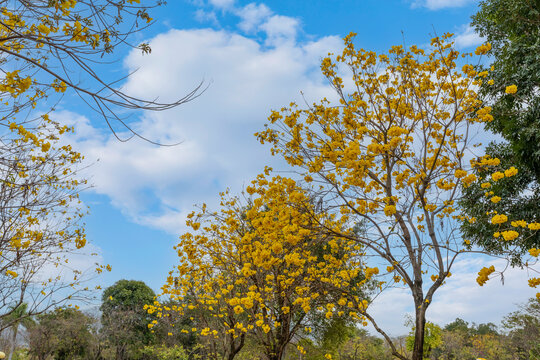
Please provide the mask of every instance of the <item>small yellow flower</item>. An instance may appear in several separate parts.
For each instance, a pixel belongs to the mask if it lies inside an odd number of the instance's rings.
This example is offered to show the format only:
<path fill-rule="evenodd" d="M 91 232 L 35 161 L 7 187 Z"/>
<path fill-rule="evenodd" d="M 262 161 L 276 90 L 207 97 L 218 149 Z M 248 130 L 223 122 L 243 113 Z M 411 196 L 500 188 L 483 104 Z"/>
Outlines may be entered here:
<path fill-rule="evenodd" d="M 504 171 L 504 175 L 507 177 L 511 177 L 517 174 L 518 172 L 518 170 L 514 167 L 512 167 Z"/>
<path fill-rule="evenodd" d="M 491 176 L 494 181 L 497 181 L 503 178 L 504 178 L 504 174 L 501 172 L 498 171 L 494 173 L 493 172 L 492 176 Z"/>
<path fill-rule="evenodd" d="M 495 196 L 491 198 L 491 202 L 496 203 L 498 203 L 501 199 L 501 197 L 497 196 Z"/>
<path fill-rule="evenodd" d="M 384 208 L 384 212 L 386 216 L 390 216 L 396 213 L 396 207 L 392 205 L 388 205 Z"/>
<path fill-rule="evenodd" d="M 513 240 L 519 236 L 519 233 L 513 230 L 508 230 L 510 231 L 504 231 L 501 233 L 504 239 L 504 240 L 509 241 Z"/>
<path fill-rule="evenodd" d="M 507 94 L 515 94 L 517 91 L 517 86 L 515 85 L 511 85 L 506 87 L 505 92 Z"/>
<path fill-rule="evenodd" d="M 501 224 L 507 222 L 508 220 L 507 216 L 503 214 L 499 215 L 496 215 L 492 217 L 491 222 L 493 224 Z"/>
<path fill-rule="evenodd" d="M 530 223 L 528 226 L 529 229 L 534 231 L 536 230 L 540 230 L 540 223 L 533 222 L 535 223 Z"/>
<path fill-rule="evenodd" d="M 531 256 L 536 257 L 540 256 L 540 249 L 534 248 L 530 249 L 528 251 Z"/>

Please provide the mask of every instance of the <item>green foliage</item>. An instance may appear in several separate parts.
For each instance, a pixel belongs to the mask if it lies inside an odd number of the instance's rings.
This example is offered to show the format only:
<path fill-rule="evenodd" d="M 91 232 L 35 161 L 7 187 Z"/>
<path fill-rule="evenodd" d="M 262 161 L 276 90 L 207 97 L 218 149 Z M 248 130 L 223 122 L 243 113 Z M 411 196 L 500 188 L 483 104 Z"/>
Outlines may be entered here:
<path fill-rule="evenodd" d="M 370 360 L 385 360 L 391 358 L 390 352 L 382 339 L 369 335 L 367 331 L 363 330 L 357 329 L 356 336 L 349 338 L 340 348 L 338 352 L 338 360 L 353 360 L 357 359 Z"/>
<path fill-rule="evenodd" d="M 424 337 L 424 345 L 423 343 L 424 351 L 424 358 L 428 359 L 432 350 L 442 345 L 442 330 L 439 326 L 435 324 L 430 322 L 426 322 Z M 412 351 L 414 347 L 415 335 L 414 327 L 410 333 L 406 340 L 406 344 L 407 350 Z"/>
<path fill-rule="evenodd" d="M 113 286 L 109 287 L 103 292 L 101 310 L 105 315 L 117 310 L 132 310 L 137 311 L 141 310 L 141 313 L 144 313 L 142 308 L 146 304 L 153 302 L 155 298 L 155 292 L 142 281 L 128 280 L 123 279 L 118 281 Z"/>
<path fill-rule="evenodd" d="M 538 221 L 539 217 L 540 188 L 534 174 L 526 164 L 520 163 L 509 144 L 498 144 L 492 143 L 486 148 L 486 152 L 495 158 L 501 159 L 500 166 L 490 168 L 489 171 L 480 169 L 476 172 L 480 183 L 487 180 L 494 171 L 503 171 L 513 166 L 518 169 L 518 174 L 510 178 L 505 178 L 495 183 L 493 187 L 485 189 L 475 185 L 463 188 L 463 197 L 459 204 L 470 218 L 474 217 L 477 221 L 471 222 L 465 221 L 461 228 L 464 238 L 470 240 L 472 244 L 480 245 L 484 249 L 494 254 L 509 253 L 513 264 L 520 264 L 522 255 L 526 253 L 528 249 L 540 246 L 540 233 L 521 228 L 520 232 L 524 235 L 517 248 L 514 243 L 497 240 L 493 235 L 498 229 L 498 225 L 493 225 L 490 221 L 492 214 L 488 215 L 487 211 L 496 211 L 502 214 L 506 214 L 512 219 L 526 219 L 530 222 L 534 220 Z M 490 194 L 491 191 L 502 199 L 497 203 L 492 203 Z"/>
<path fill-rule="evenodd" d="M 469 333 L 469 326 L 468 322 L 464 321 L 463 319 L 457 318 L 454 321 L 448 324 L 444 327 L 444 330 L 451 332 L 458 332 Z"/>
<path fill-rule="evenodd" d="M 481 93 L 493 108 L 492 113 L 494 120 L 487 125 L 488 129 L 502 136 L 506 142 L 490 145 L 487 149 L 487 154 L 500 159 L 502 167 L 512 165 L 519 169 L 518 175 L 511 181 L 504 182 L 494 190 L 502 199 L 494 208 L 514 219 L 524 219 L 537 222 L 540 218 L 540 208 L 537 204 L 540 200 L 540 94 L 540 2 L 536 0 L 486 0 L 481 2 L 479 12 L 473 16 L 472 24 L 480 35 L 484 36 L 492 45 L 491 54 L 493 58 L 492 69 L 481 87 Z M 465 190 L 466 200 L 461 204 L 469 216 L 477 217 L 478 221 L 472 225 L 465 223 L 463 227 L 464 236 L 491 252 L 500 253 L 506 245 L 493 238 L 493 232 L 485 216 L 485 209 L 490 199 L 483 196 L 484 191 L 470 188 Z M 521 252 L 513 253 L 513 263 L 518 264 L 524 251 L 533 247 L 540 247 L 540 233 L 527 238 L 521 245 Z M 517 85 L 516 94 L 507 94 L 504 89 L 511 85 Z"/>
<path fill-rule="evenodd" d="M 12 360 L 28 360 L 30 359 L 30 355 L 29 354 L 28 349 L 22 348 L 16 350 L 13 355 Z"/>
<path fill-rule="evenodd" d="M 145 360 L 189 360 L 196 359 L 196 357 L 190 357 L 186 350 L 181 346 L 173 345 L 175 346 L 170 347 L 163 345 L 158 346 L 145 346 L 141 352 Z"/>
<path fill-rule="evenodd" d="M 432 350 L 430 359 L 445 359 L 466 360 L 479 358 L 492 359 L 513 359 L 512 353 L 508 347 L 508 342 L 506 336 L 499 334 L 496 325 L 492 323 L 471 324 L 457 317 L 456 320 L 446 325 L 441 333 L 441 341 L 439 345 Z"/>
<path fill-rule="evenodd" d="M 36 324 L 28 328 L 29 336 L 29 343 L 30 347 L 29 354 L 33 357 L 40 359 L 45 359 L 50 356 L 57 360 L 64 360 L 85 359 L 88 354 L 92 344 L 93 338 L 91 331 L 93 320 L 78 310 L 72 308 L 64 309 L 59 308 L 51 312 L 45 313 L 38 316 Z"/>
<path fill-rule="evenodd" d="M 500 134 L 511 144 L 513 152 L 523 164 L 529 167 L 536 175 L 536 179 L 540 179 L 540 97 L 538 93 L 538 87 L 540 83 L 540 2 L 532 0 L 487 0 L 481 2 L 479 12 L 473 16 L 472 24 L 478 32 L 490 42 L 492 46 L 491 54 L 494 58 L 493 69 L 489 76 L 494 80 L 494 86 L 484 83 L 483 92 L 493 100 L 493 112 L 494 120 L 490 123 L 489 128 Z M 517 94 L 505 94 L 505 87 L 516 84 L 518 89 Z"/>
<path fill-rule="evenodd" d="M 359 331 L 356 327 L 355 323 L 342 318 L 335 318 L 327 319 L 323 316 L 317 316 L 312 326 L 313 334 L 317 345 L 323 355 L 327 353 L 335 355 L 342 346 L 349 340 L 359 335 Z"/>
<path fill-rule="evenodd" d="M 511 352 L 516 355 L 519 359 L 532 359 L 536 360 L 540 359 L 540 299 L 530 299 L 529 302 L 518 311 L 513 312 L 505 317 L 503 321 L 503 325 L 508 331 L 509 345 Z"/>
<path fill-rule="evenodd" d="M 153 320 L 152 316 L 148 314 L 144 308 L 145 305 L 151 303 L 155 300 L 155 293 L 143 281 L 125 280 L 120 280 L 104 291 L 102 297 L 102 304 L 100 308 L 102 312 L 102 332 L 104 335 L 116 349 L 116 359 L 120 360 L 133 358 L 138 356 L 137 352 L 146 345 L 152 344 L 155 338 L 147 325 Z"/>
<path fill-rule="evenodd" d="M 165 310 L 159 322 L 152 327 L 153 333 L 155 337 L 155 343 L 168 347 L 180 346 L 186 350 L 192 350 L 196 347 L 198 339 L 196 333 L 190 330 L 194 327 L 197 328 L 201 328 L 205 327 L 204 324 L 199 321 L 201 317 L 196 308 L 192 310 L 189 310 L 183 315 L 178 314 L 177 312 Z M 176 306 L 180 306 L 179 302 L 173 301 L 167 301 L 163 303 L 164 307 L 171 309 Z"/>

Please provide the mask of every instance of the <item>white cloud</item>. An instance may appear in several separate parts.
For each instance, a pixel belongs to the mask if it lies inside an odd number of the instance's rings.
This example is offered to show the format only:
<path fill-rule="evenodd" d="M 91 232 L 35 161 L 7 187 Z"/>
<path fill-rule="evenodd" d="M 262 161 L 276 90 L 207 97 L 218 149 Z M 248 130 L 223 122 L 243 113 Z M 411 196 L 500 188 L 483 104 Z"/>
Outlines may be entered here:
<path fill-rule="evenodd" d="M 460 32 L 458 32 L 455 38 L 455 45 L 459 48 L 466 48 L 470 47 L 477 46 L 484 42 L 484 38 L 483 38 L 477 33 L 475 31 L 473 27 L 469 25 L 466 25 L 462 27 Z"/>
<path fill-rule="evenodd" d="M 412 7 L 425 7 L 431 10 L 439 10 L 444 8 L 461 7 L 468 5 L 474 2 L 474 0 L 416 0 L 412 2 Z"/>
<path fill-rule="evenodd" d="M 517 309 L 517 304 L 524 303 L 527 299 L 535 296 L 535 290 L 529 287 L 527 281 L 527 273 L 521 269 L 511 268 L 504 273 L 504 286 L 497 277 L 489 281 L 481 288 L 476 282 L 477 273 L 483 266 L 495 265 L 496 269 L 500 270 L 504 268 L 506 263 L 502 260 L 495 260 L 487 258 L 471 257 L 465 258 L 466 254 L 463 259 L 455 263 L 451 271 L 453 275 L 446 282 L 435 294 L 432 304 L 427 312 L 427 320 L 443 326 L 459 317 L 469 322 L 482 323 L 492 322 L 498 324 L 503 316 Z M 412 299 L 409 289 L 390 289 L 377 298 L 371 307 L 371 312 L 374 318 L 378 321 L 381 328 L 393 335 L 405 335 L 409 330 L 404 326 L 406 314 L 413 314 Z M 370 329 L 371 333 L 375 333 L 374 329 Z"/>
<path fill-rule="evenodd" d="M 234 6 L 234 1 L 224 0 L 210 0 L 210 5 L 225 12 L 231 13 L 239 18 L 238 28 L 242 31 L 249 34 L 261 32 L 265 33 L 266 37 L 265 45 L 270 46 L 279 46 L 285 44 L 294 44 L 298 33 L 300 29 L 300 21 L 296 18 L 274 14 L 270 8 L 264 4 L 250 3 L 242 7 Z M 203 11 L 199 8 L 198 12 Z"/>
<path fill-rule="evenodd" d="M 163 101 L 169 101 L 182 96 L 203 78 L 210 84 L 208 90 L 198 99 L 170 111 L 148 114 L 131 125 L 145 137 L 165 143 L 184 142 L 176 147 L 158 147 L 136 139 L 126 143 L 119 143 L 109 132 L 96 130 L 87 118 L 66 111 L 58 113 L 56 118 L 77 128 L 76 136 L 70 139 L 91 162 L 100 159 L 90 169 L 95 192 L 109 196 L 114 205 L 136 222 L 177 234 L 181 231 L 186 214 L 193 209 L 194 204 L 206 203 L 214 204 L 219 192 L 228 187 L 237 192 L 268 164 L 276 163 L 277 159 L 270 156 L 268 148 L 259 144 L 253 134 L 262 129 L 271 109 L 280 108 L 294 100 L 301 100 L 300 92 L 304 91 L 306 98 L 311 101 L 331 96 L 332 92 L 318 71 L 320 59 L 330 51 L 336 51 L 342 46 L 339 37 L 325 37 L 313 42 L 294 45 L 282 43 L 267 49 L 252 39 L 230 32 L 204 29 L 200 30 L 172 30 L 151 40 L 152 54 L 143 56 L 134 51 L 125 61 L 129 71 L 138 70 L 129 79 L 123 90 L 137 97 L 152 98 L 159 97 Z"/>
<path fill-rule="evenodd" d="M 300 24 L 298 20 L 294 18 L 285 16 L 278 15 L 274 15 L 268 19 L 265 23 L 260 26 L 261 30 L 262 30 L 266 33 L 267 37 L 266 41 L 267 45 L 275 46 L 277 45 L 294 43 L 299 29 Z"/>
<path fill-rule="evenodd" d="M 195 19 L 201 23 L 208 22 L 212 23 L 213 25 L 217 25 L 218 23 L 217 17 L 215 12 L 211 11 L 209 12 L 205 11 L 202 9 L 198 9 L 195 13 Z"/>
<path fill-rule="evenodd" d="M 209 0 L 209 3 L 213 6 L 220 9 L 227 10 L 228 10 L 234 7 L 235 1 L 236 0 Z"/>
<path fill-rule="evenodd" d="M 236 13 L 240 18 L 241 20 L 238 26 L 242 31 L 249 33 L 258 30 L 259 26 L 264 23 L 265 20 L 272 15 L 272 11 L 264 4 L 259 4 L 251 3 L 237 10 Z"/>

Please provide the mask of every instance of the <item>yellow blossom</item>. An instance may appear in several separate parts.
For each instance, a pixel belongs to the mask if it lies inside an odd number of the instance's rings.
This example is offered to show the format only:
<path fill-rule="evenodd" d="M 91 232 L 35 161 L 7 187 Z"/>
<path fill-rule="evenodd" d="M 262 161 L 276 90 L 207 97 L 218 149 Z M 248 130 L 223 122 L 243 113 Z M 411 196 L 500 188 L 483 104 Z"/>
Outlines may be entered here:
<path fill-rule="evenodd" d="M 513 230 L 508 230 L 510 231 L 504 231 L 501 233 L 504 239 L 504 240 L 509 241 L 513 240 L 519 236 L 519 233 Z"/>
<path fill-rule="evenodd" d="M 497 196 L 493 196 L 490 200 L 492 201 L 490 202 L 497 203 L 501 200 L 501 197 Z"/>
<path fill-rule="evenodd" d="M 507 216 L 503 214 L 499 214 L 492 217 L 491 222 L 493 224 L 500 224 L 504 223 L 508 221 L 508 217 Z"/>
<path fill-rule="evenodd" d="M 531 256 L 536 257 L 540 256 L 540 249 L 534 248 L 530 249 L 528 251 Z"/>
<path fill-rule="evenodd" d="M 511 85 L 506 87 L 505 92 L 507 94 L 515 94 L 517 91 L 517 86 L 515 85 Z"/>
<path fill-rule="evenodd" d="M 497 181 L 503 178 L 504 178 L 504 174 L 502 172 L 496 171 L 498 172 L 493 173 L 491 176 L 493 180 L 493 181 Z"/>

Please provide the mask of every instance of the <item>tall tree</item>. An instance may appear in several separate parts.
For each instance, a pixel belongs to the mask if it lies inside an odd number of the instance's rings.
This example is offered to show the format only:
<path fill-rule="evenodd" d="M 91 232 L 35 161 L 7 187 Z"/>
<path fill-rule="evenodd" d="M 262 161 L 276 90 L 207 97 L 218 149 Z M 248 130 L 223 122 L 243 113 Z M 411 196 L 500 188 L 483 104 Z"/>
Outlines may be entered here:
<path fill-rule="evenodd" d="M 85 293 L 84 287 L 76 286 L 85 280 L 84 272 L 92 269 L 72 268 L 69 260 L 72 253 L 84 248 L 86 244 L 86 236 L 81 219 L 86 212 L 78 197 L 79 193 L 86 185 L 86 180 L 77 173 L 83 156 L 68 145 L 62 144 L 59 139 L 69 129 L 48 118 L 46 114 L 33 123 L 34 131 L 13 122 L 0 137 L 0 226 L 0 280 L 2 284 L 0 288 L 0 320 L 7 317 L 25 301 L 28 305 L 27 310 L 30 316 L 40 313 Z M 12 324 L 3 320 L 0 324 L 0 331 Z M 98 266 L 96 271 L 102 271 L 103 267 Z M 45 274 L 51 275 L 44 279 Z"/>
<path fill-rule="evenodd" d="M 488 129 L 502 136 L 503 142 L 490 144 L 487 149 L 487 153 L 501 160 L 503 166 L 515 166 L 519 171 L 515 179 L 498 185 L 496 191 L 502 199 L 497 205 L 490 204 L 490 199 L 485 197 L 483 191 L 469 190 L 463 205 L 471 217 L 476 217 L 479 221 L 473 226 L 463 226 L 464 234 L 475 243 L 494 253 L 504 252 L 507 248 L 507 243 L 494 239 L 486 217 L 482 216 L 488 206 L 515 219 L 524 219 L 530 221 L 540 221 L 540 211 L 538 205 L 540 201 L 540 18 L 540 2 L 536 0 L 486 0 L 479 3 L 479 10 L 472 18 L 472 24 L 477 32 L 488 40 L 492 47 L 491 56 L 493 60 L 488 77 L 481 85 L 481 94 L 492 108 L 493 121 L 485 125 Z M 523 238 L 520 246 L 514 253 L 514 264 L 521 264 L 523 255 L 530 248 L 540 248 L 540 234 L 536 233 Z"/>
<path fill-rule="evenodd" d="M 467 248 L 455 220 L 462 216 L 457 207 L 461 194 L 460 188 L 476 183 L 478 179 L 470 167 L 493 165 L 497 161 L 488 157 L 469 162 L 474 155 L 470 134 L 474 124 L 492 121 L 491 108 L 483 105 L 475 90 L 487 73 L 478 73 L 471 63 L 458 68 L 457 59 L 466 63 L 468 54 L 461 54 L 453 48 L 449 34 L 432 40 L 428 52 L 413 45 L 407 50 L 400 46 L 392 47 L 388 53 L 379 55 L 373 52 L 355 48 L 352 35 L 345 38 L 345 50 L 334 58 L 324 58 L 320 68 L 336 92 L 338 100 L 334 103 L 326 99 L 303 110 L 294 104 L 270 115 L 268 128 L 257 134 L 259 139 L 272 145 L 272 153 L 280 155 L 312 185 L 312 196 L 320 198 L 323 210 L 334 214 L 344 221 L 363 224 L 367 230 L 360 233 L 346 233 L 336 228 L 325 228 L 329 234 L 356 242 L 378 266 L 385 262 L 387 271 L 376 270 L 385 284 L 381 291 L 393 286 L 405 286 L 411 291 L 415 333 L 411 359 L 423 360 L 425 338 L 426 314 L 435 293 L 450 275 L 452 267 L 458 257 L 467 254 Z M 404 360 L 408 357 L 401 354 L 390 337 L 370 314 L 369 306 L 361 312 L 387 341 L 396 357 Z M 477 56 L 486 53 L 491 48 L 487 43 L 476 50 Z M 486 277 L 495 270 L 485 269 L 481 272 Z M 340 76 L 345 73 L 351 76 L 345 80 Z M 508 171 L 508 177 L 515 175 L 515 171 Z"/>
<path fill-rule="evenodd" d="M 116 355 L 115 359 L 120 360 L 132 359 L 136 354 L 137 350 L 152 343 L 153 339 L 153 335 L 149 327 L 153 317 L 146 312 L 144 308 L 146 304 L 152 304 L 155 300 L 155 292 L 142 281 L 128 280 L 119 280 L 113 285 L 104 290 L 102 297 L 102 304 L 100 308 L 102 315 L 102 331 L 114 347 Z"/>
<path fill-rule="evenodd" d="M 251 336 L 262 348 L 267 360 L 282 360 L 288 346 L 298 335 L 308 333 L 315 312 L 327 318 L 348 318 L 361 319 L 358 309 L 365 305 L 362 290 L 366 281 L 361 269 L 359 248 L 349 240 L 331 238 L 317 231 L 317 222 L 321 221 L 330 226 L 341 226 L 323 214 L 314 215 L 314 204 L 304 191 L 292 179 L 276 176 L 270 179 L 262 174 L 245 189 L 251 196 L 243 202 L 240 198 L 222 194 L 220 211 L 212 212 L 204 207 L 199 214 L 190 214 L 188 223 L 195 233 L 186 233 L 177 247 L 180 263 L 163 288 L 164 294 L 185 303 L 178 311 L 196 308 L 207 316 L 198 331 L 202 337 L 207 337 L 220 352 L 213 356 L 231 360 L 240 352 L 247 336 Z M 161 312 L 162 307 L 150 307 L 150 312 Z"/>
<path fill-rule="evenodd" d="M 3 319 L 3 321 L 11 324 L 11 348 L 8 356 L 8 360 L 12 360 L 14 352 L 16 351 L 17 345 L 17 336 L 21 325 L 26 328 L 32 325 L 34 321 L 28 314 L 28 306 L 25 302 L 12 311 L 11 311 L 9 316 Z"/>
<path fill-rule="evenodd" d="M 540 337 L 540 298 L 534 298 L 529 300 L 527 304 L 521 306 L 520 310 L 511 313 L 503 318 L 503 325 L 508 332 L 510 352 L 518 357 L 518 359 L 540 359 L 540 344 L 538 340 Z"/>
<path fill-rule="evenodd" d="M 29 352 L 35 359 L 44 360 L 53 357 L 54 359 L 63 360 L 86 359 L 90 354 L 91 345 L 95 338 L 90 330 L 94 320 L 76 309 L 72 308 L 63 309 L 59 308 L 52 311 L 38 315 L 35 324 L 29 327 Z"/>

